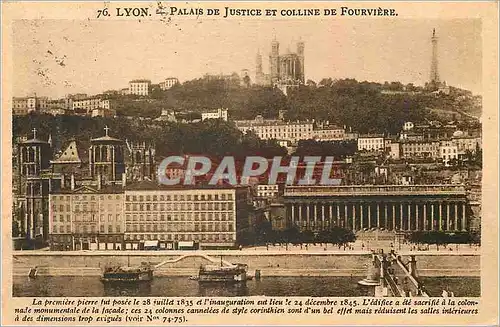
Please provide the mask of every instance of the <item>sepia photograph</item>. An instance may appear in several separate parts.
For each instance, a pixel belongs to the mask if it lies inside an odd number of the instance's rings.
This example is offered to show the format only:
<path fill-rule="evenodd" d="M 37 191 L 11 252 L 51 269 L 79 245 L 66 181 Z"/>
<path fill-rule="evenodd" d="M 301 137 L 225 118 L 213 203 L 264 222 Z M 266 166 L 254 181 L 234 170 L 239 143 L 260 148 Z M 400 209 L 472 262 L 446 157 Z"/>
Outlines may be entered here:
<path fill-rule="evenodd" d="M 446 298 L 480 299 L 490 282 L 481 277 L 484 251 L 483 186 L 483 149 L 487 150 L 483 137 L 484 106 L 484 21 L 478 16 L 447 18 L 406 18 L 390 5 L 358 10 L 337 2 L 324 7 L 307 6 L 278 9 L 218 4 L 219 11 L 192 3 L 143 2 L 127 6 L 122 3 L 100 4 L 89 19 L 36 17 L 12 20 L 10 28 L 10 90 L 3 123 L 11 125 L 8 155 L 2 158 L 2 168 L 11 167 L 11 190 L 9 221 L 8 257 L 11 262 L 10 298 L 74 299 L 149 297 L 160 307 L 170 298 L 203 299 L 207 307 L 227 297 L 254 305 L 254 297 L 274 297 L 266 313 L 285 314 L 280 298 L 364 298 L 361 303 L 379 308 L 379 314 L 407 313 L 383 304 L 393 298 L 427 299 L 429 306 L 420 314 L 435 314 L 433 307 Z M 468 314 L 457 307 L 441 314 Z M 274 10 L 275 18 L 264 18 Z"/>

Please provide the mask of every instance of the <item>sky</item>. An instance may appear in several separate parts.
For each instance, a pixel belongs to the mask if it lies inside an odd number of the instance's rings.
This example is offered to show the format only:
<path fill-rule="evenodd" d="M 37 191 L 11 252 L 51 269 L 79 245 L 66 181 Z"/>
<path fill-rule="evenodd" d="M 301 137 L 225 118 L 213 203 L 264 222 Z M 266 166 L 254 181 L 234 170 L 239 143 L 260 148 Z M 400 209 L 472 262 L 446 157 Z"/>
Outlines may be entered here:
<path fill-rule="evenodd" d="M 305 78 L 318 82 L 323 78 L 352 78 L 376 82 L 397 81 L 422 85 L 429 80 L 431 55 L 431 35 L 434 27 L 439 38 L 438 45 L 439 75 L 450 85 L 470 90 L 481 95 L 482 67 L 481 19 L 428 20 L 376 19 L 358 20 L 221 20 L 180 20 L 167 23 L 160 21 L 117 21 L 67 20 L 19 20 L 14 23 L 13 36 L 13 92 L 15 96 L 37 95 L 57 98 L 72 93 L 96 94 L 106 90 L 126 88 L 131 79 L 144 78 L 157 83 L 172 75 L 182 82 L 200 77 L 206 73 L 227 74 L 247 69 L 254 79 L 257 50 L 263 55 L 264 73 L 270 72 L 268 56 L 273 38 L 280 42 L 280 53 L 295 52 L 298 39 L 305 41 Z"/>

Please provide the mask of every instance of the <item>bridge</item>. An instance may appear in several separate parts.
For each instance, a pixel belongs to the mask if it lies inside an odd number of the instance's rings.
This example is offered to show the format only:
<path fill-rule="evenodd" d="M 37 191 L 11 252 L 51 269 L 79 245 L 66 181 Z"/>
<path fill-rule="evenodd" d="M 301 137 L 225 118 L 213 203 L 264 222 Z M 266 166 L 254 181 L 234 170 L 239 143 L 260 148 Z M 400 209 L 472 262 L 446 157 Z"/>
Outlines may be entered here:
<path fill-rule="evenodd" d="M 326 186 L 289 186 L 285 187 L 283 198 L 287 214 L 287 218 L 291 225 L 303 230 L 320 231 L 336 226 L 352 229 L 354 231 L 374 228 L 399 231 L 466 231 L 469 227 L 468 217 L 471 215 L 465 187 L 454 185 L 364 185 Z"/>
<path fill-rule="evenodd" d="M 382 250 L 378 253 L 372 253 L 372 264 L 368 269 L 368 274 L 366 278 L 358 282 L 360 285 L 371 286 L 375 286 L 375 297 L 428 297 L 429 296 L 422 283 L 418 280 L 416 266 L 415 256 L 411 254 L 410 259 L 407 263 L 403 262 L 400 256 L 393 251 L 389 254 L 384 254 Z"/>

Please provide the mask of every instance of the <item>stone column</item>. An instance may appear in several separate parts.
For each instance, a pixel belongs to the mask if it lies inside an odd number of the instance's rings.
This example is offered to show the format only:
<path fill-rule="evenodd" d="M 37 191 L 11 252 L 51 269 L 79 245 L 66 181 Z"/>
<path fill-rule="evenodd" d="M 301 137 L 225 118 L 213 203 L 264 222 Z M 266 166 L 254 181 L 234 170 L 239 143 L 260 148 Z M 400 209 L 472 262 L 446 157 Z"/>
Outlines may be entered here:
<path fill-rule="evenodd" d="M 345 204 L 344 207 L 345 211 L 344 209 L 345 216 L 344 214 L 345 226 L 345 228 L 348 228 L 348 218 L 347 214 L 348 214 L 347 208 L 347 204 Z"/>
<path fill-rule="evenodd" d="M 462 231 L 466 231 L 467 227 L 466 229 L 466 206 L 465 202 L 463 203 L 462 204 L 462 225 L 461 227 Z"/>
<path fill-rule="evenodd" d="M 325 226 L 325 205 L 323 202 L 321 206 L 322 210 L 322 218 L 321 216 L 322 223 L 322 227 L 321 229 L 323 230 Z"/>
<path fill-rule="evenodd" d="M 371 204 L 370 204 L 367 209 L 368 211 L 368 228 L 371 228 Z"/>
<path fill-rule="evenodd" d="M 340 226 L 340 205 L 338 204 L 336 204 L 336 214 L 337 212 L 336 219 L 336 226 Z"/>
<path fill-rule="evenodd" d="M 455 210 L 454 214 L 455 212 L 454 219 L 454 230 L 459 230 L 458 227 L 458 203 L 455 202 Z"/>
<path fill-rule="evenodd" d="M 314 226 L 314 230 L 317 229 L 318 218 L 317 215 L 318 214 L 317 209 L 317 203 L 314 203 L 313 208 L 313 212 Z"/>
<path fill-rule="evenodd" d="M 404 229 L 403 216 L 403 203 L 400 203 L 400 230 L 403 230 Z"/>
<path fill-rule="evenodd" d="M 435 206 L 434 208 L 434 203 L 431 203 L 431 226 L 430 230 L 434 230 L 435 222 L 434 216 L 434 212 Z"/>
<path fill-rule="evenodd" d="M 425 202 L 423 205 L 423 228 L 424 230 L 428 230 L 428 225 L 426 209 L 427 209 L 426 204 Z"/>
<path fill-rule="evenodd" d="M 333 223 L 334 225 L 333 214 L 333 205 L 334 205 L 332 201 L 330 204 L 329 202 L 329 225 L 330 227 Z"/>
<path fill-rule="evenodd" d="M 387 229 L 388 227 L 388 206 L 386 202 L 384 205 L 384 228 Z"/>
<path fill-rule="evenodd" d="M 406 230 L 410 230 L 412 229 L 411 226 L 412 225 L 411 222 L 412 221 L 411 214 L 411 204 L 409 203 L 407 204 L 408 212 L 408 222 Z"/>
<path fill-rule="evenodd" d="M 446 205 L 447 216 L 446 219 L 447 223 L 446 230 L 450 231 L 450 205 L 448 202 Z"/>
<path fill-rule="evenodd" d="M 295 225 L 295 218 L 294 209 L 294 205 L 292 202 L 291 207 L 291 217 L 292 225 Z"/>
<path fill-rule="evenodd" d="M 442 231 L 442 202 L 439 202 L 439 226 L 438 230 L 441 231 Z"/>
<path fill-rule="evenodd" d="M 306 229 L 309 229 L 310 227 L 310 204 L 306 204 Z"/>
<path fill-rule="evenodd" d="M 363 230 L 364 224 L 364 214 L 363 205 L 364 204 L 360 203 L 360 230 Z"/>
<path fill-rule="evenodd" d="M 396 208 L 395 207 L 395 203 L 393 203 L 392 206 L 392 220 L 393 224 L 392 229 L 395 230 L 396 230 L 396 216 L 395 212 Z"/>
<path fill-rule="evenodd" d="M 302 204 L 298 204 L 298 216 L 299 228 L 301 228 L 302 224 Z"/>
<path fill-rule="evenodd" d="M 415 230 L 419 231 L 419 212 L 418 203 L 415 203 L 415 211 L 416 221 Z"/>
<path fill-rule="evenodd" d="M 356 229 L 356 205 L 357 204 L 353 203 L 353 226 L 352 224 L 353 228 L 353 231 L 357 230 Z"/>
<path fill-rule="evenodd" d="M 377 228 L 380 228 L 380 205 L 381 204 L 377 203 Z"/>

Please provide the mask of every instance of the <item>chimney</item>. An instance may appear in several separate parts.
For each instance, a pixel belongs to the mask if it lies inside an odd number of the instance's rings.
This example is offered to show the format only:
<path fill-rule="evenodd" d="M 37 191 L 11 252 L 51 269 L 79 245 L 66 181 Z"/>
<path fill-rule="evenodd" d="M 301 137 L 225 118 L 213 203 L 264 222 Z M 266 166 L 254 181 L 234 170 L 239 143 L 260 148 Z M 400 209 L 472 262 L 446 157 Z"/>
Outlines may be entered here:
<path fill-rule="evenodd" d="M 75 181 L 74 174 L 71 174 L 71 190 L 74 190 L 75 188 Z"/>

